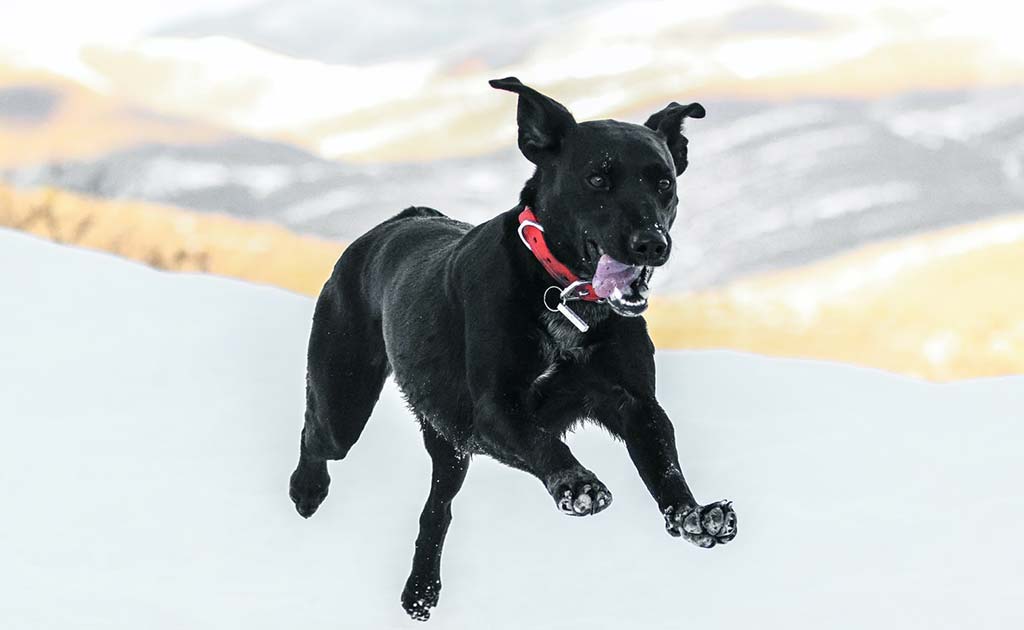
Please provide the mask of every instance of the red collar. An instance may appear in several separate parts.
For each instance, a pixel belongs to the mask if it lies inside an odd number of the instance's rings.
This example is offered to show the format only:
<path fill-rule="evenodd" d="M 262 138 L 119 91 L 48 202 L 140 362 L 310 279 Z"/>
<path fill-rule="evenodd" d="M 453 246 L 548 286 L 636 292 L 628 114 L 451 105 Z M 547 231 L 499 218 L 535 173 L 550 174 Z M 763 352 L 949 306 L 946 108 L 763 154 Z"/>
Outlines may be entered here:
<path fill-rule="evenodd" d="M 595 302 L 600 300 L 590 282 L 582 280 L 553 255 L 544 238 L 544 229 L 530 208 L 525 207 L 518 217 L 519 224 L 518 233 L 523 242 L 550 275 L 559 282 L 564 290 L 562 296 L 563 300 L 570 300 L 574 299 Z"/>

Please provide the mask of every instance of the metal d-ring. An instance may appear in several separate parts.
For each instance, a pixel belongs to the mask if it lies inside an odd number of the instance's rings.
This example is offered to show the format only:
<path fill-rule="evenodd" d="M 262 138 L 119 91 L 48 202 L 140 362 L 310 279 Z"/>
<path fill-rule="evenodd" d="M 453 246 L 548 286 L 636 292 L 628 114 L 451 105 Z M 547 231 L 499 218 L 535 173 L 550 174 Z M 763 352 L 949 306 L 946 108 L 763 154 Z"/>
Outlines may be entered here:
<path fill-rule="evenodd" d="M 553 312 L 557 312 L 558 310 L 557 306 L 553 307 L 549 305 L 548 298 L 549 293 L 553 290 L 559 294 L 559 300 L 564 302 L 564 300 L 560 294 L 561 290 L 558 286 L 552 285 L 546 289 L 543 295 L 542 300 L 545 306 L 549 311 Z"/>
<path fill-rule="evenodd" d="M 567 299 L 565 296 L 565 291 L 556 286 L 550 286 L 545 291 L 542 297 L 545 307 L 552 312 L 558 312 L 582 333 L 586 333 L 589 329 L 588 323 L 584 320 L 567 305 Z M 548 296 L 553 289 L 558 295 L 558 301 L 555 307 L 548 305 Z M 575 287 L 578 282 L 570 286 L 570 288 Z"/>

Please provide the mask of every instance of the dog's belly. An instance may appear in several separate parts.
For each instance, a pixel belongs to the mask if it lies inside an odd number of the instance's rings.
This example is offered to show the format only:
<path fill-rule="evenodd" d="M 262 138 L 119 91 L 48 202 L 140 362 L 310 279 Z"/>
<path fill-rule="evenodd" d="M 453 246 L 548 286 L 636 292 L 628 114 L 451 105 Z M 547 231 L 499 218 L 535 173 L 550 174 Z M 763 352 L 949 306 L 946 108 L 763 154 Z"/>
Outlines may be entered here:
<path fill-rule="evenodd" d="M 427 422 L 453 445 L 464 448 L 472 427 L 472 407 L 464 368 L 465 362 L 461 344 L 462 332 L 449 317 L 421 317 L 408 312 L 405 317 L 392 319 L 385 327 L 385 342 L 395 381 L 410 407 L 421 422 Z"/>
<path fill-rule="evenodd" d="M 386 351 L 395 381 L 420 422 L 426 422 L 457 448 L 465 449 L 472 427 L 472 408 L 466 374 L 461 316 L 434 293 L 442 289 L 407 280 L 409 287 L 403 286 L 395 293 L 403 298 L 385 305 L 382 322 Z"/>

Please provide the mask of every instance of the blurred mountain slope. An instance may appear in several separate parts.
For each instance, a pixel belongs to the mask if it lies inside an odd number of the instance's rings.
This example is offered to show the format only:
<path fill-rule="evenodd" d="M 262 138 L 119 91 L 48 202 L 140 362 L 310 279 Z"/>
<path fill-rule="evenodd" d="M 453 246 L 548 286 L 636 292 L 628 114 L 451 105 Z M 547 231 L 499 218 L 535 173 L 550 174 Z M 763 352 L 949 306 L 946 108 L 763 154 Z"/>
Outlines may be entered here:
<path fill-rule="evenodd" d="M 69 159 L 88 159 L 130 146 L 150 142 L 180 145 L 218 140 L 233 135 L 209 124 L 156 113 L 127 101 L 100 94 L 73 81 L 38 70 L 27 70 L 0 65 L 0 168 Z"/>
<path fill-rule="evenodd" d="M 674 231 L 675 249 L 670 265 L 654 275 L 657 289 L 677 292 L 719 285 L 749 274 L 805 264 L 876 239 L 897 237 L 1016 211 L 1024 206 L 1024 93 L 1014 88 L 907 93 L 882 99 L 804 99 L 785 103 L 749 101 L 707 101 L 708 118 L 689 123 L 691 167 L 680 179 L 680 215 Z M 0 169 L 0 179 L 22 187 L 53 186 L 99 197 L 143 200 L 275 222 L 297 231 L 348 242 L 408 205 L 429 205 L 468 222 L 479 223 L 513 206 L 532 166 L 512 147 L 477 157 L 398 163 L 345 163 L 326 160 L 300 148 L 276 142 L 237 137 L 229 140 L 192 145 L 144 144 L 84 160 L 60 160 Z M 636 112 L 630 118 L 642 121 L 648 112 Z"/>
<path fill-rule="evenodd" d="M 328 0 L 300 4 L 269 0 L 225 15 L 169 25 L 152 37 L 68 45 L 70 66 L 47 66 L 55 56 L 21 53 L 41 71 L 0 68 L 0 181 L 13 185 L 3 222 L 59 240 L 106 249 L 168 269 L 202 270 L 269 282 L 314 294 L 341 246 L 294 237 L 295 232 L 346 242 L 409 204 L 431 205 L 464 220 L 480 222 L 512 206 L 531 168 L 515 148 L 515 98 L 489 89 L 485 79 L 514 73 L 567 104 L 581 120 L 611 116 L 640 121 L 670 100 L 701 100 L 710 116 L 690 124 L 691 168 L 680 181 L 681 201 L 672 263 L 655 275 L 656 293 L 663 298 L 702 290 L 678 313 L 662 301 L 652 314 L 659 343 L 746 346 L 768 352 L 853 357 L 860 343 L 868 363 L 943 378 L 1019 369 L 1001 348 L 1018 348 L 1011 319 L 999 320 L 998 309 L 1019 308 L 1004 288 L 1018 286 L 1014 245 L 991 244 L 962 259 L 947 256 L 894 284 L 879 276 L 880 296 L 858 291 L 865 304 L 836 307 L 861 318 L 822 314 L 833 333 L 809 327 L 778 286 L 757 294 L 762 308 L 736 304 L 717 289 L 753 275 L 807 265 L 882 239 L 895 239 L 1020 212 L 1024 203 L 1024 50 L 1015 23 L 988 0 L 962 5 L 925 0 L 902 7 L 874 0 L 848 5 L 795 0 L 784 5 L 736 0 L 684 7 L 670 2 L 559 4 L 543 0 L 508 7 L 402 0 L 392 8 Z M 875 324 L 876 314 L 901 309 L 921 316 L 921 327 L 903 347 Z M 934 321 L 925 296 L 941 305 L 954 298 L 952 321 Z M 915 324 L 887 314 L 879 319 L 896 332 Z M 843 268 L 871 267 L 870 259 L 853 257 Z M 979 303 L 976 320 L 959 305 Z M 242 219 L 273 222 L 257 229 Z M 972 285 L 960 292 L 950 279 Z"/>

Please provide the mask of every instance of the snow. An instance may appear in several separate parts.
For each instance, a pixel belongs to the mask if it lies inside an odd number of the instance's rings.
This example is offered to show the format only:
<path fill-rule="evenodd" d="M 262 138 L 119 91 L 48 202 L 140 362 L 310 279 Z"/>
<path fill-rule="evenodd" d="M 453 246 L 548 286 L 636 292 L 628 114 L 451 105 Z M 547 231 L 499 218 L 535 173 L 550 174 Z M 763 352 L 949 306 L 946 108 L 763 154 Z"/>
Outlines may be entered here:
<path fill-rule="evenodd" d="M 429 485 L 428 464 L 414 422 L 391 385 L 349 459 L 332 465 L 332 494 L 309 522 L 296 515 L 286 494 L 302 417 L 305 344 L 313 302 L 287 292 L 214 277 L 164 274 L 102 254 L 62 247 L 0 230 L 0 324 L 5 334 L 0 360 L 0 501 L 4 513 L 0 550 L 0 628 L 148 628 L 411 628 L 397 601 L 410 565 L 418 514 Z M 659 354 L 661 400 L 676 423 L 683 465 L 700 500 L 733 499 L 739 518 L 739 535 L 733 543 L 707 551 L 670 537 L 621 446 L 592 428 L 571 437 L 575 452 L 615 492 L 615 505 L 595 518 L 562 516 L 537 481 L 484 458 L 475 458 L 464 490 L 457 498 L 443 566 L 444 588 L 430 628 L 911 628 L 1018 627 L 1024 620 L 1019 591 L 1024 573 L 1024 501 L 1021 497 L 1024 377 L 936 385 L 846 366 L 717 352 Z"/>

